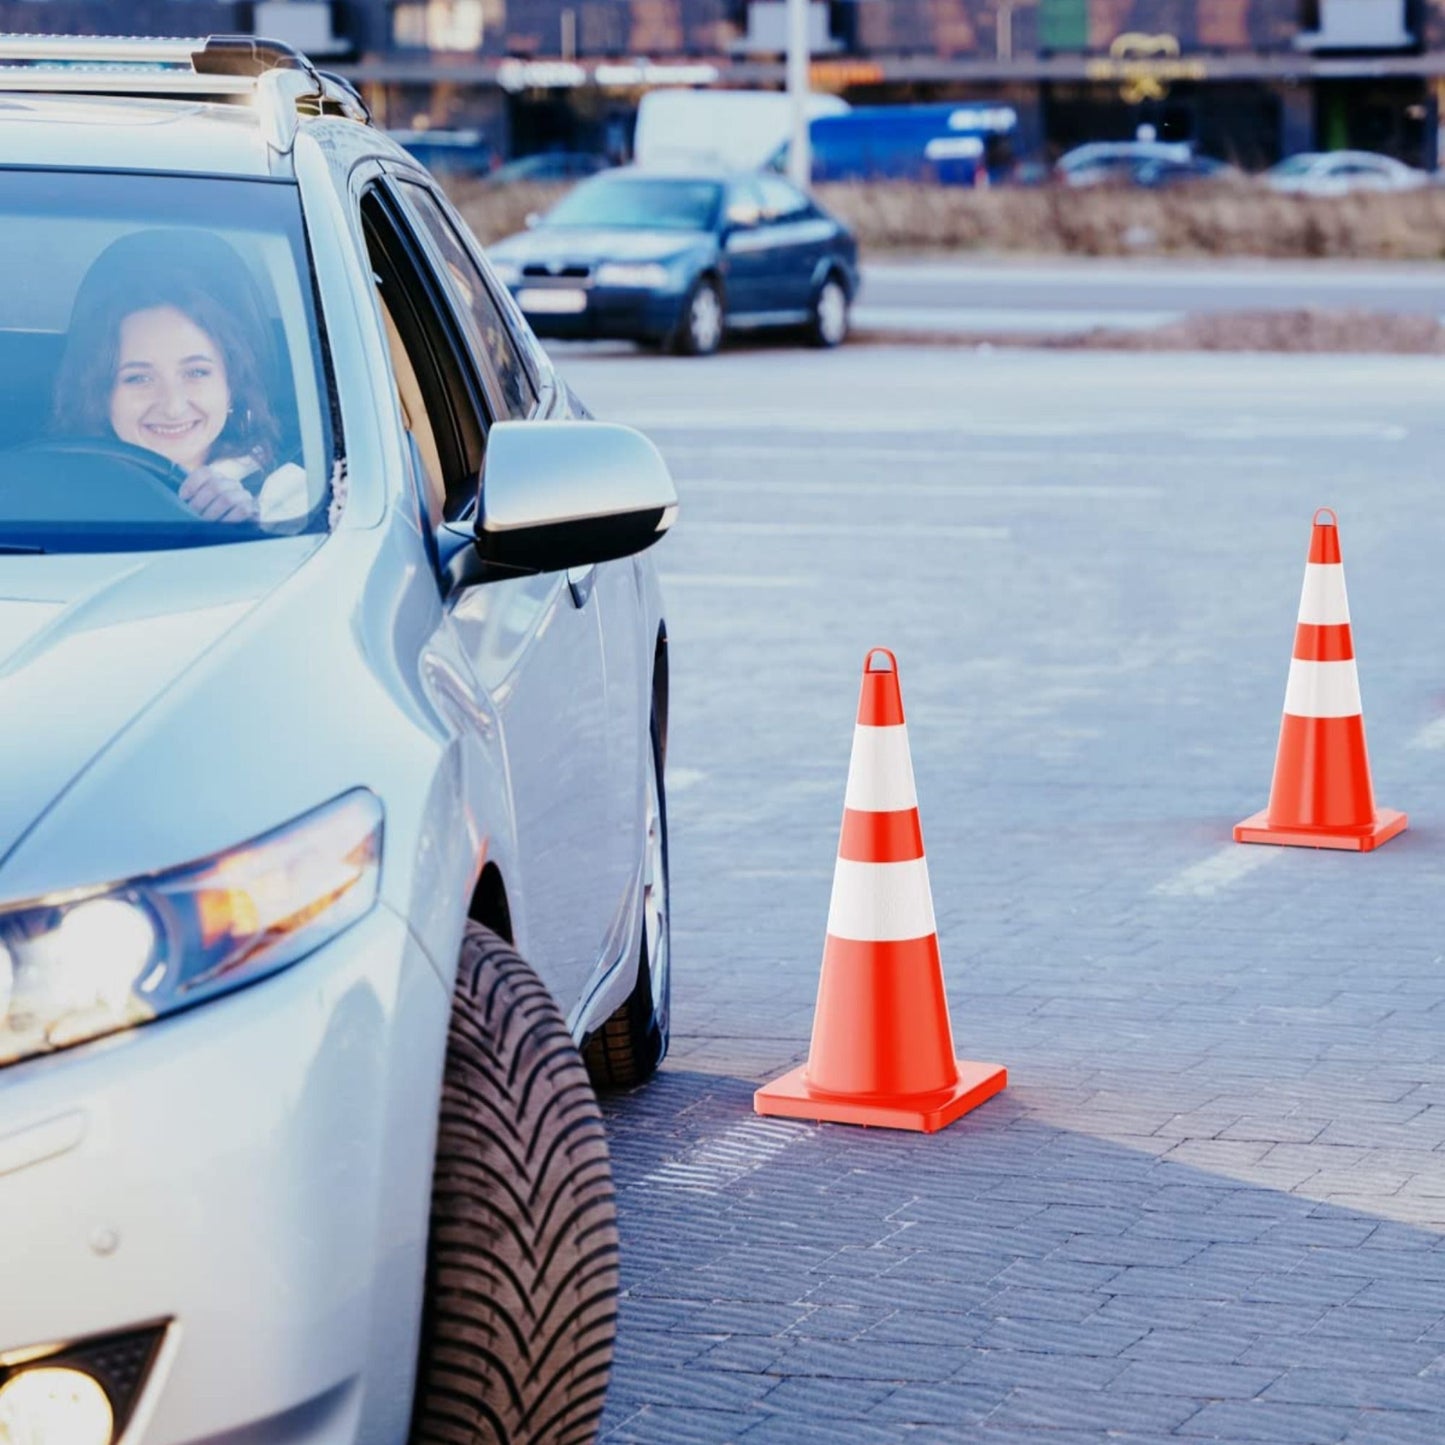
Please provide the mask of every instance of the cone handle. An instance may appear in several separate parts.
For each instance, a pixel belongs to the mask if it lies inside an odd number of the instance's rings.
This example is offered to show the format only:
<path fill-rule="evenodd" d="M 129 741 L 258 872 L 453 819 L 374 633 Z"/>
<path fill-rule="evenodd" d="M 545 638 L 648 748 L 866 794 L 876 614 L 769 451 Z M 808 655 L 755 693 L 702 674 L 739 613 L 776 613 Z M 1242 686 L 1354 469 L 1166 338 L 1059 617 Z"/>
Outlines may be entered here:
<path fill-rule="evenodd" d="M 1329 525 L 1338 527 L 1338 520 L 1334 509 L 1327 506 L 1316 508 L 1314 515 L 1312 524 L 1316 526 L 1323 525 Z M 1319 519 L 1322 514 L 1327 514 L 1328 518 L 1328 523 L 1322 524 Z"/>
<path fill-rule="evenodd" d="M 898 670 L 896 658 L 892 651 L 886 648 L 876 647 L 869 650 L 865 658 L 865 672 L 886 672 L 890 671 L 896 674 Z M 879 653 L 888 659 L 889 666 L 885 668 L 873 667 L 874 659 Z"/>

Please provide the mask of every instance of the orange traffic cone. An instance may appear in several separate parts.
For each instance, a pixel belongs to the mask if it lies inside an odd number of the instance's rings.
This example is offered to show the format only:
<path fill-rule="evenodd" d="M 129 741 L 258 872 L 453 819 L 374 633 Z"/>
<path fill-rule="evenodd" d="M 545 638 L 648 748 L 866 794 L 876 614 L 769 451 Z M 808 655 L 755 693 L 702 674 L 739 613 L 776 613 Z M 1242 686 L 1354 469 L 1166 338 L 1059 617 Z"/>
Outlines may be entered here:
<path fill-rule="evenodd" d="M 1407 815 L 1374 804 L 1336 516 L 1332 508 L 1319 508 L 1315 514 L 1271 792 L 1267 808 L 1234 827 L 1235 841 L 1369 851 L 1406 829 Z"/>
<path fill-rule="evenodd" d="M 875 647 L 865 661 L 810 1052 L 808 1062 L 755 1092 L 755 1111 L 761 1114 L 935 1132 L 1005 1088 L 1007 1075 L 1003 1066 L 955 1060 L 896 662 L 889 650 Z M 877 658 L 887 658 L 887 668 L 872 666 Z"/>

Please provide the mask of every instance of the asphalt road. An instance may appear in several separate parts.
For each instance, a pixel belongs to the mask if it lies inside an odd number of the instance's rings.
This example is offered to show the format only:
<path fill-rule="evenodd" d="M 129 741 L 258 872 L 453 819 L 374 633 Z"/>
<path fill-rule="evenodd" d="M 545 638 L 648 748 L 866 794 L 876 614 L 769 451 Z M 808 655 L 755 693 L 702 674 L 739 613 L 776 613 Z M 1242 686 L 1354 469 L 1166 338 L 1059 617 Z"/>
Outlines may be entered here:
<path fill-rule="evenodd" d="M 609 1442 L 1002 1442 L 1059 1445 L 1201 1441 L 1437 1445 L 1445 1434 L 1445 674 L 1440 467 L 1445 366 L 1438 359 L 1088 354 L 882 349 L 740 351 L 694 363 L 617 350 L 567 353 L 565 371 L 597 413 L 647 427 L 678 476 L 682 519 L 657 552 L 669 601 L 673 695 L 670 762 L 675 976 L 674 1049 L 652 1086 L 607 1102 L 624 1242 L 622 1330 L 603 1437 Z M 806 1057 L 862 658 L 876 644 L 898 653 L 956 1045 L 963 1056 L 1006 1063 L 1009 1091 L 935 1137 L 755 1118 L 751 1090 Z M 1338 507 L 1378 801 L 1411 812 L 1409 832 L 1367 856 L 1232 845 L 1229 827 L 1266 801 L 1312 509 Z"/>
<path fill-rule="evenodd" d="M 1316 308 L 1445 316 L 1445 266 L 1416 263 L 1393 264 L 1241 260 L 1189 261 L 1082 259 L 1041 261 L 865 261 L 863 289 L 854 316 L 857 326 L 910 331 L 1062 332 L 1100 326 L 1159 326 L 1194 312 Z"/>

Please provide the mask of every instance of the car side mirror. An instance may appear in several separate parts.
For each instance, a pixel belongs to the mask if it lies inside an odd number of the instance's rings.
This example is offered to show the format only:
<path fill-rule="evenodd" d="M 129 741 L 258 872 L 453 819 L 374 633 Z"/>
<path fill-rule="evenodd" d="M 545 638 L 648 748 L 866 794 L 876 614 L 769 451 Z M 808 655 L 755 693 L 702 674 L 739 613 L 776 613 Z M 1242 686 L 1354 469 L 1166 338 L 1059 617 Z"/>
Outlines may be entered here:
<path fill-rule="evenodd" d="M 548 572 L 608 561 L 638 553 L 655 543 L 672 526 L 678 499 L 666 462 L 651 441 L 630 427 L 595 421 L 498 422 L 490 428 L 474 527 L 476 551 L 482 562 L 499 569 Z"/>

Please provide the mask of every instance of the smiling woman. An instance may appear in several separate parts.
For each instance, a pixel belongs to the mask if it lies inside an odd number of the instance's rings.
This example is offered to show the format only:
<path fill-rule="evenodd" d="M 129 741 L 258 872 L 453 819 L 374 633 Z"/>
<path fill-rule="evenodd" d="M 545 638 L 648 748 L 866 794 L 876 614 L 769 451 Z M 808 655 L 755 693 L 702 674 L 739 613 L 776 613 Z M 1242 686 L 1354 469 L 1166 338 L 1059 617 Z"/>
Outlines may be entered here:
<path fill-rule="evenodd" d="M 93 201 L 111 178 L 7 173 L 0 180 L 0 263 L 32 278 L 26 301 L 0 298 L 0 381 L 12 381 L 0 406 L 0 479 L 0 542 L 38 545 L 46 550 L 97 550 L 241 540 L 326 526 L 331 448 L 319 351 L 308 295 L 298 282 L 299 220 L 290 188 L 234 182 L 201 183 L 210 205 L 196 207 L 198 182 L 188 179 L 180 207 L 157 193 L 167 181 L 129 178 L 109 217 Z"/>

